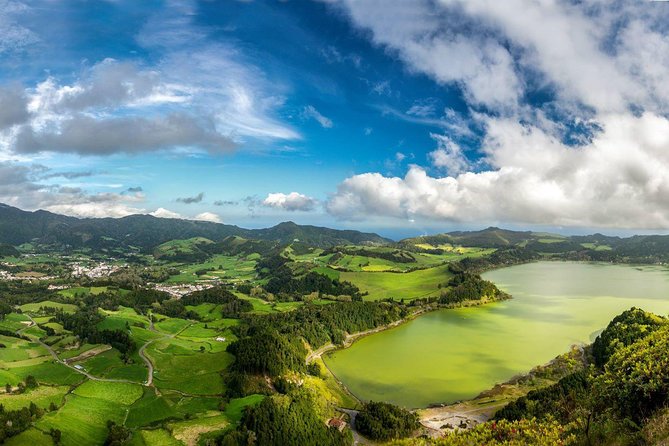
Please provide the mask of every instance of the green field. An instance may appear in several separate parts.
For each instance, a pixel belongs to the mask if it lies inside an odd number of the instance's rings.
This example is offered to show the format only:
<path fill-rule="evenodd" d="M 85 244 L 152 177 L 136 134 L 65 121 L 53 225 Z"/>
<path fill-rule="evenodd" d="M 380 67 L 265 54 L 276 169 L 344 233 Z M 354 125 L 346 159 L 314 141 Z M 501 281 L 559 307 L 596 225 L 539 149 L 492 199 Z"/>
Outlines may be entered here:
<path fill-rule="evenodd" d="M 20 307 L 21 311 L 25 313 L 38 313 L 40 310 L 40 308 L 52 308 L 59 309 L 63 311 L 68 313 L 72 313 L 76 311 L 78 307 L 73 304 L 62 303 L 50 301 L 41 302 L 25 304 Z"/>
<path fill-rule="evenodd" d="M 154 382 L 159 389 L 176 390 L 197 395 L 217 395 L 222 393 L 224 389 L 220 373 L 232 362 L 233 357 L 224 350 L 232 337 L 229 333 L 225 343 L 214 340 L 216 330 L 206 329 L 202 326 L 196 326 L 191 331 L 189 337 L 184 333 L 174 338 L 158 339 L 147 347 L 146 352 L 155 365 Z M 182 372 L 188 370 L 187 375 Z"/>
<path fill-rule="evenodd" d="M 217 278 L 224 279 L 228 281 L 239 281 L 255 279 L 256 275 L 255 266 L 257 261 L 248 257 L 242 257 L 219 255 L 215 255 L 206 261 L 198 263 L 184 265 L 178 264 L 173 265 L 180 270 L 180 274 L 169 277 L 168 283 L 191 283 L 199 280 Z M 196 275 L 200 271 L 206 271 L 206 274 Z"/>
<path fill-rule="evenodd" d="M 64 297 L 73 298 L 77 296 L 83 296 L 91 294 L 100 294 L 106 292 L 108 288 L 106 287 L 75 287 L 63 290 L 60 290 L 58 293 Z"/>
<path fill-rule="evenodd" d="M 0 394 L 0 404 L 7 410 L 17 410 L 24 407 L 28 407 L 32 401 L 39 407 L 45 409 L 49 407 L 52 402 L 58 407 L 62 404 L 64 396 L 68 393 L 69 387 L 65 386 L 46 386 L 42 385 L 34 389 L 25 392 L 21 394 Z"/>
<path fill-rule="evenodd" d="M 341 280 L 349 281 L 359 287 L 361 291 L 370 293 L 363 298 L 367 300 L 376 300 L 388 298 L 411 300 L 426 297 L 439 296 L 441 292 L 439 285 L 446 286 L 451 276 L 446 265 L 406 273 L 374 272 L 342 272 L 340 276 Z"/>

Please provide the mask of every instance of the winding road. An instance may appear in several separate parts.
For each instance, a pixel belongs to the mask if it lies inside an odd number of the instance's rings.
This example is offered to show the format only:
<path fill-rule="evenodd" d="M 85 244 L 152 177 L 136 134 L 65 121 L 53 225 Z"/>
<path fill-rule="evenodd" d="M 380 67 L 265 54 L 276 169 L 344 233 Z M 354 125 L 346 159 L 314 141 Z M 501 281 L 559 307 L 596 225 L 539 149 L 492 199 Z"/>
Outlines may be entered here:
<path fill-rule="evenodd" d="M 194 324 L 192 322 L 174 334 L 166 334 L 156 330 L 153 323 L 153 319 L 151 319 L 149 329 L 156 333 L 163 334 L 164 336 L 152 339 L 143 344 L 138 351 L 139 355 L 145 363 L 148 369 L 147 380 L 142 383 L 130 380 L 123 379 L 103 378 L 92 375 L 83 369 L 79 369 L 60 358 L 53 348 L 45 343 L 35 336 L 28 336 L 30 339 L 39 344 L 48 351 L 55 361 L 88 378 L 94 381 L 137 384 L 149 387 L 153 387 L 153 382 L 154 366 L 149 357 L 144 353 L 147 346 L 154 342 L 168 338 L 173 338 Z M 38 325 L 31 316 L 26 314 L 32 324 L 20 329 L 16 333 L 22 335 L 23 330 Z M 182 392 L 177 392 L 186 396 L 193 396 Z"/>

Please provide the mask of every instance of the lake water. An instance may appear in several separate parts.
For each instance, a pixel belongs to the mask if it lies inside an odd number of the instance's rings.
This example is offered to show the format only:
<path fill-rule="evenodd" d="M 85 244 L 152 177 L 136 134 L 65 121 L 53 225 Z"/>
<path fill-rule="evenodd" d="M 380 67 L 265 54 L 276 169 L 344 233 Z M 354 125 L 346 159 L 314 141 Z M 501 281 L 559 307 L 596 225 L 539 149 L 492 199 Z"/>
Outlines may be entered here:
<path fill-rule="evenodd" d="M 590 343 L 614 316 L 633 306 L 664 315 L 669 314 L 669 270 L 663 267 L 614 265 L 568 262 L 538 262 L 490 271 L 482 276 L 513 296 L 511 300 L 475 307 L 436 311 L 422 316 L 399 327 L 363 338 L 347 349 L 337 351 L 325 358 L 327 365 L 354 394 L 364 400 L 387 401 L 410 408 L 425 407 L 433 403 L 447 403 L 475 397 L 480 392 L 566 352 L 573 343 Z"/>

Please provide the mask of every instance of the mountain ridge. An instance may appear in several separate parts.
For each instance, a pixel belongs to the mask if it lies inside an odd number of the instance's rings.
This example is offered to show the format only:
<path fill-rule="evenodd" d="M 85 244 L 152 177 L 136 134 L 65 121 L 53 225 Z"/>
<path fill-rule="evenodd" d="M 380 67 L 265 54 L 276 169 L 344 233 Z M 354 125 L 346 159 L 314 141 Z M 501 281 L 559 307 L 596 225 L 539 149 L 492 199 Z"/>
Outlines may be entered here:
<path fill-rule="evenodd" d="M 290 243 L 297 239 L 318 247 L 328 247 L 344 244 L 389 244 L 393 241 L 377 234 L 350 230 L 340 230 L 309 225 L 299 225 L 290 221 L 280 223 L 270 228 L 256 229 L 248 229 L 233 225 L 203 221 L 169 218 L 160 218 L 145 214 L 135 214 L 118 218 L 81 218 L 62 215 L 43 210 L 27 211 L 0 203 L 0 243 L 15 245 L 32 242 L 98 249 L 112 248 L 124 245 L 147 250 L 170 240 L 203 237 L 217 241 L 233 235 L 249 238 Z"/>

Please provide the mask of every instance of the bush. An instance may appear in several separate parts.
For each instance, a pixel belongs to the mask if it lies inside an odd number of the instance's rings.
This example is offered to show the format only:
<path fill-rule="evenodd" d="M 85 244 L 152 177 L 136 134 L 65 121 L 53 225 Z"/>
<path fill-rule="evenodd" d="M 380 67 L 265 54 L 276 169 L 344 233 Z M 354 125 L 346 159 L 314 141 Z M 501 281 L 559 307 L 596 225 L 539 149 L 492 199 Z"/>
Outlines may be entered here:
<path fill-rule="evenodd" d="M 420 425 L 416 414 L 394 405 L 382 402 L 367 402 L 356 418 L 355 427 L 359 432 L 370 439 L 383 441 L 402 438 L 410 436 Z"/>

